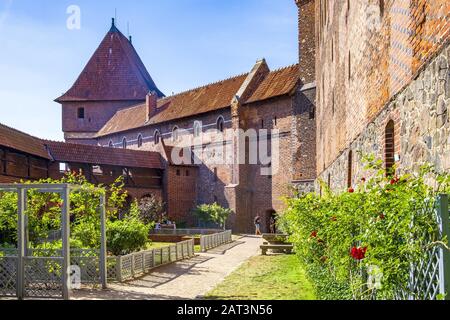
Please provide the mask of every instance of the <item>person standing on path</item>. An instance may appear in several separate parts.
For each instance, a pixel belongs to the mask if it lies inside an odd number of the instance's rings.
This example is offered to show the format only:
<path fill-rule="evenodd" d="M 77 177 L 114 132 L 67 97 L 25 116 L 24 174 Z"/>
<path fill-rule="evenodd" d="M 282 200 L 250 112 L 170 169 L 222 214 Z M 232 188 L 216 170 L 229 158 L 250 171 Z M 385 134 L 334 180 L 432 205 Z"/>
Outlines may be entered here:
<path fill-rule="evenodd" d="M 255 217 L 254 222 L 256 231 L 255 232 L 256 235 L 261 235 L 261 218 L 259 215 Z"/>

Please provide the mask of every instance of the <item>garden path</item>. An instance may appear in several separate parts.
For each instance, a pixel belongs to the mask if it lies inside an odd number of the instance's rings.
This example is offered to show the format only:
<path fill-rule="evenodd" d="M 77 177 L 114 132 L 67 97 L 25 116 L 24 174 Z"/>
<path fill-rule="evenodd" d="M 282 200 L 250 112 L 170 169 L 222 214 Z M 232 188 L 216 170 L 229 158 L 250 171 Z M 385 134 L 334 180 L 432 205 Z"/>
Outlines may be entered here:
<path fill-rule="evenodd" d="M 107 290 L 85 289 L 74 292 L 73 299 L 78 300 L 154 300 L 177 299 L 187 300 L 194 299 L 200 299 L 207 293 L 220 283 L 243 263 L 255 255 L 259 254 L 259 247 L 262 243 L 261 237 L 249 236 L 245 236 L 232 243 L 216 248 L 205 253 L 201 253 L 192 259 L 171 264 L 155 269 L 151 274 L 127 283 L 121 284 L 112 283 Z"/>

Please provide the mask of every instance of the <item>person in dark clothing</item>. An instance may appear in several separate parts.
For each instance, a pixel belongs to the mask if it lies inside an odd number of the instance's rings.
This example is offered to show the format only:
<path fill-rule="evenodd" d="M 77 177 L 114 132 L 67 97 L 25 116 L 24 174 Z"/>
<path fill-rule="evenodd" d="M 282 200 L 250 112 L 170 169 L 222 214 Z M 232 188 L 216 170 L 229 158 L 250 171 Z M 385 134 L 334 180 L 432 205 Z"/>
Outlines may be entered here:
<path fill-rule="evenodd" d="M 262 234 L 261 231 L 261 218 L 260 216 L 256 216 L 254 220 L 255 227 L 256 231 L 255 232 L 256 235 L 260 235 Z"/>
<path fill-rule="evenodd" d="M 276 232 L 276 221 L 274 216 L 273 215 L 270 219 L 270 232 L 273 234 L 277 233 Z"/>

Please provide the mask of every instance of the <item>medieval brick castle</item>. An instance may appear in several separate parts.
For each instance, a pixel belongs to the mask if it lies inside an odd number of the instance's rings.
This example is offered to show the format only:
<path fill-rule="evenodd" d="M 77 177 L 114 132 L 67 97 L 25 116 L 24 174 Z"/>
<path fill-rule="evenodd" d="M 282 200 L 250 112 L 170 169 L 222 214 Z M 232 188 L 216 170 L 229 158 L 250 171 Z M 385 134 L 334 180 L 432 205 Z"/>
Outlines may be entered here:
<path fill-rule="evenodd" d="M 73 86 L 55 101 L 61 104 L 63 127 L 66 143 L 44 141 L 1 126 L 0 146 L 3 168 L 0 174 L 0 182 L 24 178 L 33 179 L 61 174 L 56 168 L 62 164 L 74 169 L 82 168 L 92 182 L 107 182 L 119 175 L 125 175 L 130 194 L 135 198 L 154 195 L 164 199 L 170 217 L 180 223 L 195 224 L 190 211 L 198 204 L 216 202 L 233 210 L 234 214 L 228 225 L 238 232 L 250 232 L 253 228 L 253 217 L 262 216 L 265 230 L 271 216 L 285 208 L 281 197 L 289 195 L 294 188 L 302 192 L 318 190 L 318 177 L 328 183 L 332 189 L 343 190 L 357 183 L 364 173 L 358 151 L 383 158 L 388 169 L 397 163 L 401 170 L 414 170 L 425 161 L 434 163 L 438 170 L 450 170 L 450 124 L 448 114 L 450 98 L 449 48 L 450 8 L 446 0 L 366 0 L 358 1 L 296 0 L 299 16 L 299 60 L 297 64 L 272 71 L 265 60 L 258 61 L 248 73 L 167 97 L 157 87 L 131 43 L 117 28 L 113 22 L 111 28 Z M 279 144 L 279 170 L 268 176 L 259 174 L 263 168 L 271 168 L 272 163 L 241 163 L 236 161 L 236 148 L 231 148 L 233 161 L 213 164 L 207 161 L 219 146 L 236 145 L 236 140 L 223 138 L 227 129 L 277 130 L 276 138 Z M 217 132 L 200 143 L 206 153 L 194 154 L 198 161 L 194 163 L 176 163 L 173 158 L 174 147 L 185 137 L 195 138 L 214 128 Z M 246 147 L 246 160 L 252 156 Z"/>

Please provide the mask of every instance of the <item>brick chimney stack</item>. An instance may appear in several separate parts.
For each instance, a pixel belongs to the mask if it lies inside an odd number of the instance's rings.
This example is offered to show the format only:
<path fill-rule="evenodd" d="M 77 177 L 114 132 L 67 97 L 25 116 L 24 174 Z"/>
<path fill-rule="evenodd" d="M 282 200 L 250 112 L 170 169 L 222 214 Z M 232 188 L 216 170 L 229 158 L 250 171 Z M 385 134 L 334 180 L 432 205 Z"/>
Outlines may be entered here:
<path fill-rule="evenodd" d="M 153 115 L 155 114 L 157 106 L 158 94 L 154 91 L 151 92 L 149 92 L 146 97 L 146 121 L 148 122 Z"/>
<path fill-rule="evenodd" d="M 300 77 L 304 85 L 315 81 L 315 41 L 315 0 L 295 0 L 295 2 L 298 7 L 298 12 L 299 56 Z"/>

